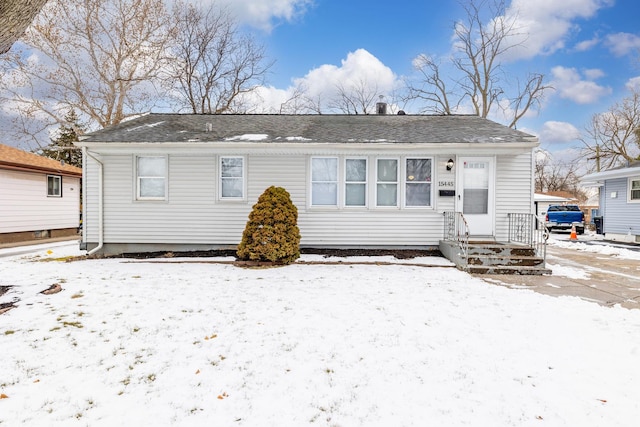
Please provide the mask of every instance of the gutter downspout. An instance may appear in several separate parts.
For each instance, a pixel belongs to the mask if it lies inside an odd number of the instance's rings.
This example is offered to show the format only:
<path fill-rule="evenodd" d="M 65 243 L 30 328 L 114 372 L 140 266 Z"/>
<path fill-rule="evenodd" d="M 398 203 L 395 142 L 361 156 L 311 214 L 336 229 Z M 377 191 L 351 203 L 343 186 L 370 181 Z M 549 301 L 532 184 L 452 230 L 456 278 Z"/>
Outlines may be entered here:
<path fill-rule="evenodd" d="M 94 160 L 98 165 L 99 169 L 98 174 L 98 235 L 98 246 L 89 251 L 86 255 L 92 255 L 102 249 L 104 242 L 104 219 L 103 212 L 104 208 L 103 203 L 104 194 L 103 183 L 103 163 L 96 157 L 88 152 L 87 148 L 83 146 L 83 153 L 87 156 Z M 86 222 L 86 215 L 84 215 L 85 219 Z M 84 208 L 86 210 L 86 203 Z"/>

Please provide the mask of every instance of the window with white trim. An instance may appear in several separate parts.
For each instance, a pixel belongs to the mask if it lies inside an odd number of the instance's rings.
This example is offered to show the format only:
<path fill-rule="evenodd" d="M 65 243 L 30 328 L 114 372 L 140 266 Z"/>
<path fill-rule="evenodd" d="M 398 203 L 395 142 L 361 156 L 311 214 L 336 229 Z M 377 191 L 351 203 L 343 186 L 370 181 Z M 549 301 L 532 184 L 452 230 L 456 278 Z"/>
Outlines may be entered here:
<path fill-rule="evenodd" d="M 345 161 L 345 206 L 357 206 L 362 207 L 366 206 L 367 196 L 367 159 L 363 158 L 347 158 Z"/>
<path fill-rule="evenodd" d="M 338 157 L 313 157 L 311 160 L 311 206 L 337 206 L 338 202 Z"/>
<path fill-rule="evenodd" d="M 220 197 L 223 199 L 244 199 L 245 183 L 245 161 L 244 157 L 220 157 Z"/>
<path fill-rule="evenodd" d="M 629 190 L 629 194 L 628 198 L 629 202 L 640 203 L 640 178 L 629 178 L 628 185 Z"/>
<path fill-rule="evenodd" d="M 405 158 L 405 206 L 410 207 L 430 207 L 432 198 L 432 159 L 428 158 Z"/>
<path fill-rule="evenodd" d="M 167 156 L 138 156 L 136 159 L 137 197 L 138 200 L 165 200 L 167 192 Z"/>
<path fill-rule="evenodd" d="M 376 205 L 380 207 L 397 206 L 398 204 L 398 159 L 389 159 L 379 158 L 377 159 L 376 178 Z"/>
<path fill-rule="evenodd" d="M 62 197 L 62 177 L 58 175 L 47 175 L 47 196 L 52 197 Z"/>

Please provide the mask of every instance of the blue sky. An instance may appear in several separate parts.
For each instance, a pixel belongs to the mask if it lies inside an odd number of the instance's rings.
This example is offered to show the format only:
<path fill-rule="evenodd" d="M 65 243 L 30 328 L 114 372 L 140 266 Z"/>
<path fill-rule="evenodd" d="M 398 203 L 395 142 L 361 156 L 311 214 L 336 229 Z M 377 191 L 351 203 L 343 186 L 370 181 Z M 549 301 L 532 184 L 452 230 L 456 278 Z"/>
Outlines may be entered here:
<path fill-rule="evenodd" d="M 359 0 L 187 0 L 196 3 L 216 2 L 228 6 L 243 28 L 264 45 L 269 59 L 275 61 L 264 87 L 259 90 L 261 107 L 253 112 L 277 112 L 280 105 L 290 97 L 296 85 L 303 85 L 311 96 L 329 98 L 340 82 L 358 81 L 375 82 L 379 93 L 391 102 L 394 90 L 406 79 L 417 76 L 411 64 L 417 56 L 423 54 L 446 59 L 452 52 L 453 23 L 466 17 L 458 0 L 431 1 L 417 0 L 378 2 Z M 640 7 L 636 0 L 506 0 L 507 14 L 517 15 L 518 25 L 527 36 L 520 49 L 512 50 L 506 65 L 512 76 L 524 76 L 529 72 L 541 73 L 555 89 L 548 91 L 539 113 L 523 117 L 518 124 L 519 129 L 538 136 L 543 149 L 553 152 L 555 160 L 569 162 L 579 157 L 580 135 L 594 114 L 604 112 L 628 95 L 630 85 L 640 88 L 640 29 L 636 23 Z M 0 121 L 13 113 L 8 105 L 0 105 Z M 409 113 L 419 113 L 419 104 L 399 105 Z M 504 122 L 504 118 L 496 116 L 492 120 Z"/>
<path fill-rule="evenodd" d="M 412 60 L 421 53 L 445 57 L 452 51 L 451 40 L 453 22 L 465 17 L 460 4 L 454 0 L 439 1 L 411 0 L 381 3 L 359 0 L 227 0 L 239 18 L 265 46 L 270 57 L 276 61 L 267 81 L 271 95 L 263 97 L 277 103 L 296 82 L 303 81 L 319 90 L 336 76 L 353 78 L 357 74 L 381 76 L 383 82 L 413 75 Z M 640 8 L 635 0 L 507 0 L 510 12 L 518 11 L 518 16 L 528 34 L 524 49 L 508 64 L 513 73 L 525 75 L 527 71 L 543 73 L 555 90 L 548 92 L 539 114 L 526 117 L 519 122 L 518 128 L 540 137 L 542 147 L 554 153 L 559 160 L 568 161 L 577 156 L 578 138 L 593 114 L 603 112 L 627 95 L 629 85 L 640 81 L 640 30 L 636 24 Z"/>

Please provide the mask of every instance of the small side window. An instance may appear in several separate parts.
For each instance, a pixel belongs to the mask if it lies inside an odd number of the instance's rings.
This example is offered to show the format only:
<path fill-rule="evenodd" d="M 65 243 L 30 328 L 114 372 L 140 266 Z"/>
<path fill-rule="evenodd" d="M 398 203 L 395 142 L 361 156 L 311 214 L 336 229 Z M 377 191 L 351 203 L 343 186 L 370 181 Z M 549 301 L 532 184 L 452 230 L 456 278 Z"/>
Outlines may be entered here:
<path fill-rule="evenodd" d="M 244 199 L 245 177 L 244 157 L 220 157 L 220 177 L 221 199 Z"/>
<path fill-rule="evenodd" d="M 137 178 L 137 200 L 166 200 L 167 157 L 163 156 L 141 156 L 137 158 L 136 170 Z"/>
<path fill-rule="evenodd" d="M 630 178 L 629 181 L 629 201 L 632 202 L 640 202 L 640 178 Z"/>
<path fill-rule="evenodd" d="M 52 197 L 62 197 L 62 177 L 57 175 L 47 175 L 47 196 Z"/>

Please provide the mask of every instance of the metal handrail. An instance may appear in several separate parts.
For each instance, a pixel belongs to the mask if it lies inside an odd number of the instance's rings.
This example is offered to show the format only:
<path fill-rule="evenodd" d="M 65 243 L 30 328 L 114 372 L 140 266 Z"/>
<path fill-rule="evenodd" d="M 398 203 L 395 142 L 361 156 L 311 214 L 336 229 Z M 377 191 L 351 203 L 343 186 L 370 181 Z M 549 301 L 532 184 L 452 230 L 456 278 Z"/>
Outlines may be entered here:
<path fill-rule="evenodd" d="M 549 235 L 549 231 L 543 221 L 537 216 L 533 214 L 519 213 L 508 213 L 509 222 L 508 237 L 508 242 L 523 244 L 534 249 L 538 257 L 542 258 L 543 262 L 543 267 L 546 266 L 546 260 L 547 242 Z"/>
<path fill-rule="evenodd" d="M 469 228 L 466 220 L 461 212 L 446 211 L 444 213 L 444 240 L 456 241 L 461 251 L 461 254 L 464 259 L 465 265 L 468 264 L 469 240 Z"/>

